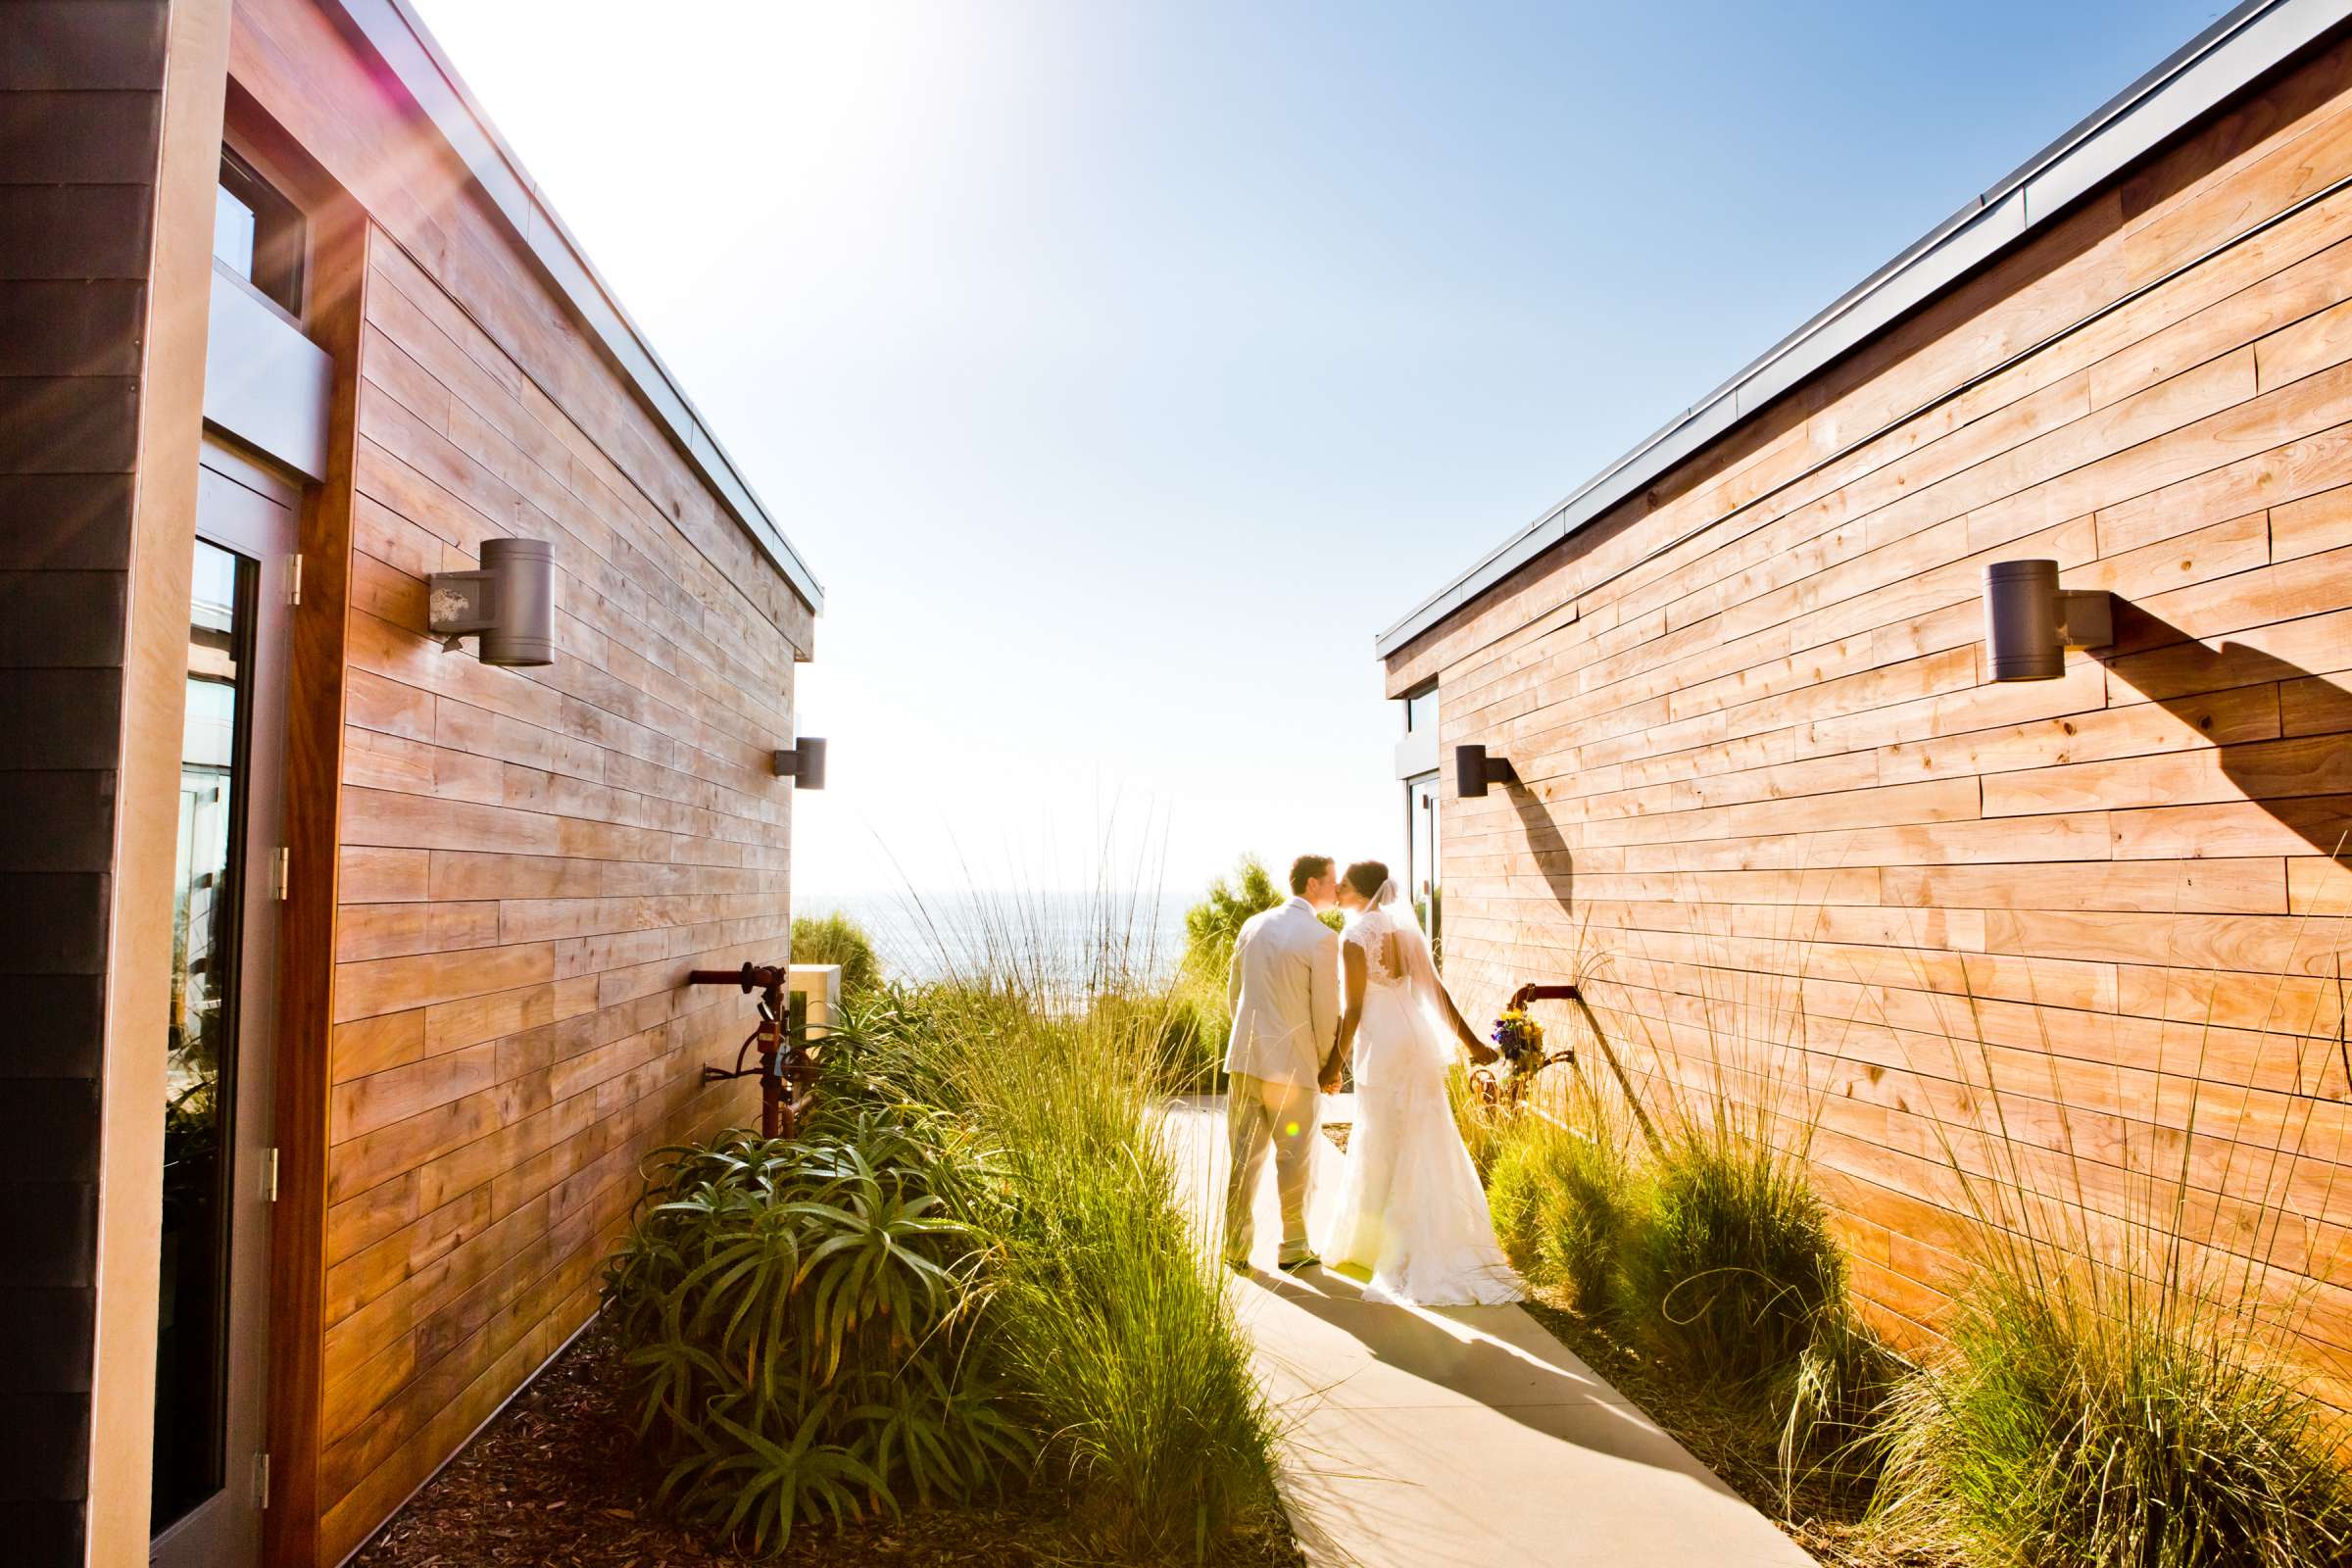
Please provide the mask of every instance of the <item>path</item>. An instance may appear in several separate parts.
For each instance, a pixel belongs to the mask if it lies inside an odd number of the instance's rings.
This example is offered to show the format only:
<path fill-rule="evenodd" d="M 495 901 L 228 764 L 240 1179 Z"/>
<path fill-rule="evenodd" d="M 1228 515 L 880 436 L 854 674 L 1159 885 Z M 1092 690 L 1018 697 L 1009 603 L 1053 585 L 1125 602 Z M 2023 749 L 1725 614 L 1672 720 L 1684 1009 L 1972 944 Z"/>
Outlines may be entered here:
<path fill-rule="evenodd" d="M 1286 1436 L 1278 1483 L 1311 1568 L 1471 1568 L 1693 1565 L 1703 1568 L 1804 1568 L 1814 1560 L 1518 1307 L 1419 1310 L 1365 1302 L 1352 1280 L 1318 1267 L 1289 1278 L 1270 1269 L 1280 1220 L 1270 1171 L 1258 1197 L 1259 1270 L 1234 1280 L 1235 1298 Z M 1200 1219 L 1210 1224 L 1221 1205 L 1225 1166 L 1222 1102 L 1195 1097 L 1171 1110 L 1172 1146 Z"/>

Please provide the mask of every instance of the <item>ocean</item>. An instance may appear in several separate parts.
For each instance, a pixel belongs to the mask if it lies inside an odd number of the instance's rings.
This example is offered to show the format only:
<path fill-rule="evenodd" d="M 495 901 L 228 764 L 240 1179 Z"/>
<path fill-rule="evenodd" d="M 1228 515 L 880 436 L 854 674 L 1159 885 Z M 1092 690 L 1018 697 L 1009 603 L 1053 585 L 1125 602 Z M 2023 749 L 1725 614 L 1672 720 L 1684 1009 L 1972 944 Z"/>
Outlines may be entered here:
<path fill-rule="evenodd" d="M 845 914 L 867 931 L 890 978 L 917 984 L 1017 962 L 1025 972 L 1067 983 L 1110 972 L 1143 984 L 1157 984 L 1171 976 L 1184 951 L 1184 915 L 1192 898 L 1156 890 L 1062 893 L 962 891 L 795 897 L 795 916 Z"/>

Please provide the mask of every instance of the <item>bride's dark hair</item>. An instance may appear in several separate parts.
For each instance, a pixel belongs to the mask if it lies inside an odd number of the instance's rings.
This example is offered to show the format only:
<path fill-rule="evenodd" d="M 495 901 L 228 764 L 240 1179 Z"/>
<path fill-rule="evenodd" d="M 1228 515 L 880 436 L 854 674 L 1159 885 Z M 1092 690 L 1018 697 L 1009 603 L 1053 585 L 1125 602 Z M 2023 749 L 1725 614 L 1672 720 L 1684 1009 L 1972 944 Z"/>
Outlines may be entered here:
<path fill-rule="evenodd" d="M 1383 885 L 1390 880 L 1389 868 L 1382 862 L 1373 859 L 1351 863 L 1344 874 L 1344 881 L 1368 902 L 1377 897 Z"/>

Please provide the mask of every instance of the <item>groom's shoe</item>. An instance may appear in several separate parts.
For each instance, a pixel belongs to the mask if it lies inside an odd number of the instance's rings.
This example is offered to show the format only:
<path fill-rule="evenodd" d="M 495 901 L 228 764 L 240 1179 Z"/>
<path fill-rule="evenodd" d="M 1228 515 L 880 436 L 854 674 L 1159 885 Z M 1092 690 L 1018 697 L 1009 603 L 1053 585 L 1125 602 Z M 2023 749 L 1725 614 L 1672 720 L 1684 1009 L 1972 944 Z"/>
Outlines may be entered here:
<path fill-rule="evenodd" d="M 1278 1268 L 1286 1274 L 1295 1274 L 1310 1266 L 1315 1266 L 1321 1263 L 1319 1256 L 1310 1252 L 1298 1257 L 1279 1261 Z"/>

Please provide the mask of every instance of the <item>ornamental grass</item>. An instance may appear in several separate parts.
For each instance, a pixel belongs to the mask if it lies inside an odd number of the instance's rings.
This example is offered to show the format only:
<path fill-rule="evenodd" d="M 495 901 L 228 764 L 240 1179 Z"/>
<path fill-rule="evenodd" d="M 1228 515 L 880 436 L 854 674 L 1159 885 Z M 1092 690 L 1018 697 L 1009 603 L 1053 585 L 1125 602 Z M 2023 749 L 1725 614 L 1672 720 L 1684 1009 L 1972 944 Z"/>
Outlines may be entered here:
<path fill-rule="evenodd" d="M 987 1334 L 1004 1385 L 1039 1446 L 1038 1474 L 1070 1491 L 1082 1524 L 1107 1556 L 1201 1561 L 1235 1529 L 1261 1523 L 1272 1507 L 1272 1424 L 1218 1272 L 1190 1233 L 1161 1113 L 1171 1069 L 1168 1041 L 1184 1004 L 1150 983 L 1151 956 L 1117 929 L 1125 905 L 1099 902 L 1092 917 L 1102 925 L 1072 942 L 1066 909 L 1056 914 L 1049 953 L 1033 946 L 1047 922 L 1008 900 L 973 946 L 993 959 L 920 991 L 901 991 L 853 1012 L 845 1052 L 864 1094 L 932 1106 L 983 1152 L 988 1180 L 958 1197 L 957 1215 L 987 1247 Z"/>
<path fill-rule="evenodd" d="M 2005 1083 L 1978 1028 L 1954 1072 L 1979 1086 L 1974 1117 L 1942 1136 L 1944 1161 L 1970 1222 L 1969 1272 L 1938 1348 L 1897 1389 L 1886 1415 L 1886 1464 L 1877 1513 L 1892 1533 L 1931 1533 L 1954 1543 L 1971 1568 L 2046 1568 L 2086 1562 L 2136 1568 L 2271 1567 L 2352 1562 L 2352 1497 L 2342 1425 L 2303 1386 L 2310 1287 L 2299 1278 L 2305 1250 L 2327 1235 L 2313 1221 L 2333 1208 L 2341 1147 L 2309 1148 L 2323 1105 L 2345 1092 L 2340 994 L 2290 977 L 2328 967 L 2344 935 L 2343 920 L 2305 912 L 2253 1030 L 2217 1028 L 2216 1000 L 2247 978 L 2184 971 L 2166 988 L 2187 1041 L 2147 1089 L 2161 1097 L 2166 1078 L 2190 1087 L 2178 1127 L 2161 1124 L 2153 1099 L 2132 1121 L 2069 1111 L 2056 1077 L 2066 1043 L 2043 1039 L 2044 1086 Z M 2214 1083 L 2206 1071 L 2225 1033 L 2295 1095 Z M 2218 1168 L 2200 1162 L 2200 1144 L 2222 1148 Z"/>

